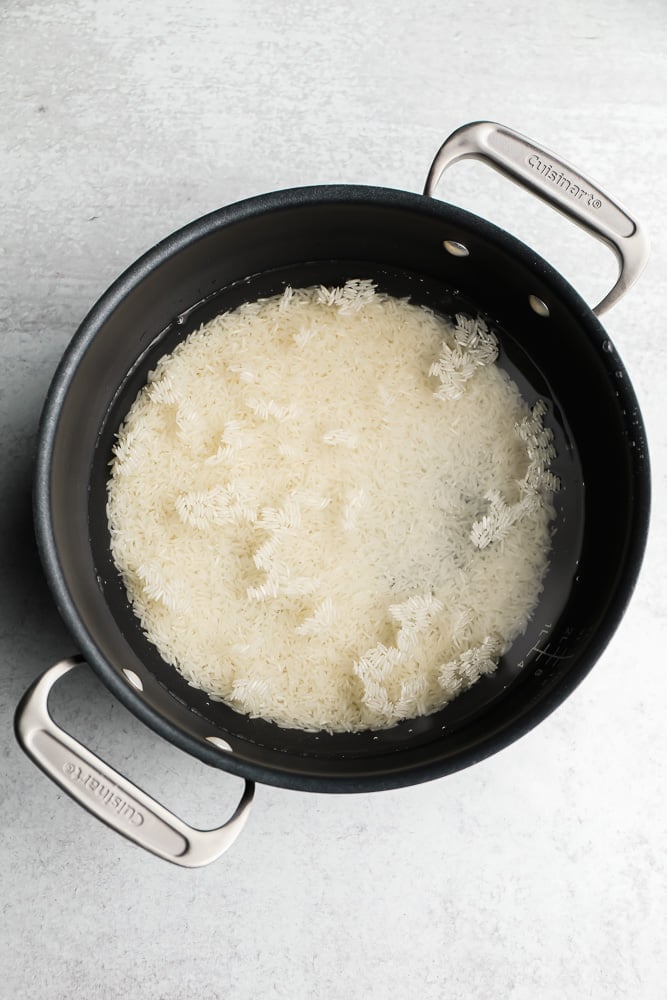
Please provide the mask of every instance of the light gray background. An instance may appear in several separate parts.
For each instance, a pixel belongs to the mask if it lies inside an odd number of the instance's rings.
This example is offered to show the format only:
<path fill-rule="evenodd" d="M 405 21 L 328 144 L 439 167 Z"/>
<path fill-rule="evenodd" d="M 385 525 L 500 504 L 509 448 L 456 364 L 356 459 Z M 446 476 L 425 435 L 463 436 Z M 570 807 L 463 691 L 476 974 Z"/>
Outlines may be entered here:
<path fill-rule="evenodd" d="M 1 386 L 2 435 L 0 645 L 1 786 L 0 998 L 83 998 L 432 998 L 436 1000 L 608 1000 L 664 997 L 667 880 L 665 607 L 666 307 L 667 8 L 662 0 L 564 0 L 553 2 L 287 2 L 4 0 L 0 12 Z M 11 733 L 13 708 L 34 676 L 74 647 L 53 609 L 35 554 L 29 506 L 33 446 L 41 402 L 58 359 L 84 313 L 116 275 L 154 242 L 198 215 L 246 196 L 303 183 L 361 182 L 420 191 L 431 157 L 450 130 L 477 117 L 499 120 L 544 142 L 597 178 L 648 226 L 653 257 L 640 283 L 604 321 L 635 383 L 647 424 L 654 468 L 654 516 L 645 568 L 630 609 L 599 665 L 563 707 L 528 736 L 480 766 L 428 785 L 374 796 L 332 797 L 260 789 L 248 831 L 226 857 L 201 872 L 180 871 L 131 846 L 76 807 L 22 756 Z M 53 700 L 57 717 L 101 753 L 193 822 L 214 824 L 226 815 L 240 782 L 208 769 L 158 741 L 84 672 L 65 681 Z M 441 195 L 501 223 L 549 257 L 591 301 L 607 290 L 616 264 L 603 248 L 478 164 L 453 167 Z"/>

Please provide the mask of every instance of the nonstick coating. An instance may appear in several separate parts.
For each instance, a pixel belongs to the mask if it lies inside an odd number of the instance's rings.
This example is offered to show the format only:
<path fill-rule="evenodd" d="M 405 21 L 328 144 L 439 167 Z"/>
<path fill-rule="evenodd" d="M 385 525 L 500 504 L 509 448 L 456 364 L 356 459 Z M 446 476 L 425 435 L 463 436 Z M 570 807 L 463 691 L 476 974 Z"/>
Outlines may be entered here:
<path fill-rule="evenodd" d="M 319 791 L 355 791 L 395 787 L 447 774 L 495 752 L 539 722 L 567 696 L 595 662 L 619 622 L 634 585 L 645 546 L 649 506 L 649 469 L 644 430 L 635 395 L 618 356 L 591 310 L 550 266 L 509 235 L 472 215 L 430 198 L 384 189 L 346 186 L 298 189 L 255 198 L 209 215 L 173 235 L 132 266 L 92 309 L 65 354 L 47 397 L 40 435 L 35 492 L 36 533 L 45 569 L 62 615 L 85 656 L 109 688 L 141 719 L 183 749 L 230 772 L 280 786 Z M 401 723 L 385 731 L 350 734 L 308 733 L 245 717 L 189 686 L 144 637 L 131 610 L 110 555 L 105 506 L 108 469 L 114 434 L 155 361 L 202 322 L 243 302 L 278 293 L 287 285 L 333 284 L 357 277 L 374 279 L 382 290 L 426 304 L 446 317 L 461 311 L 484 316 L 501 340 L 500 362 L 517 382 L 528 403 L 544 398 L 559 455 L 553 467 L 564 485 L 557 495 L 550 567 L 540 602 L 524 636 L 517 640 L 496 671 L 438 713 Z M 443 247 L 444 239 L 463 243 L 471 253 L 454 258 Z M 548 303 L 550 317 L 538 316 L 529 305 L 530 294 Z M 122 675 L 123 667 L 140 675 L 144 691 L 138 693 Z M 218 749 L 206 737 L 225 739 L 234 753 Z"/>

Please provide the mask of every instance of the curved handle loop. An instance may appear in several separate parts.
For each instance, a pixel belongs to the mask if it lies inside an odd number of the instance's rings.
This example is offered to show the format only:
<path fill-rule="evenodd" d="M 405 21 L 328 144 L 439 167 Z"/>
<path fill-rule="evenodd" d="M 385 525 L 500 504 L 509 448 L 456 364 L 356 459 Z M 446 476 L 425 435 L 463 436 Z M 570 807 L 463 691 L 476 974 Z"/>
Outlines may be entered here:
<path fill-rule="evenodd" d="M 445 169 L 463 158 L 475 158 L 486 162 L 507 177 L 559 210 L 613 250 L 620 264 L 619 279 L 593 311 L 599 316 L 607 310 L 634 284 L 646 264 L 649 249 L 647 237 L 634 218 L 605 192 L 568 163 L 526 137 L 504 126 L 491 122 L 476 122 L 460 127 L 447 138 L 436 156 L 429 171 L 424 193 L 431 197 Z"/>
<path fill-rule="evenodd" d="M 17 708 L 15 726 L 17 738 L 23 750 L 57 785 L 85 808 L 122 835 L 162 858 L 179 865 L 191 868 L 203 866 L 215 860 L 233 844 L 245 825 L 254 794 L 254 782 L 246 781 L 242 799 L 232 817 L 220 828 L 204 831 L 192 828 L 56 725 L 48 710 L 48 694 L 59 679 L 83 661 L 82 657 L 72 657 L 60 661 L 50 668 L 31 686 Z"/>

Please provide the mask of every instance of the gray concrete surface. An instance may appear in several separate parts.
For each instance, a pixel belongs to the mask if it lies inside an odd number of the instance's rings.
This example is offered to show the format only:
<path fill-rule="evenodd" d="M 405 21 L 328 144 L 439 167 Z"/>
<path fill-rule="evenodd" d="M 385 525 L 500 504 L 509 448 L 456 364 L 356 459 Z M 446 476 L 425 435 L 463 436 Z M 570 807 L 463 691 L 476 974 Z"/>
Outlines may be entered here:
<path fill-rule="evenodd" d="M 1 528 L 0 619 L 1 848 L 0 997 L 15 1000 L 231 998 L 431 998 L 435 1000 L 658 1000 L 665 995 L 664 917 L 667 906 L 667 845 L 664 628 L 667 591 L 665 304 L 666 300 L 667 8 L 660 0 L 574 0 L 526 5 L 510 2 L 262 2 L 75 0 L 5 0 L 0 10 L 0 314 Z M 331 797 L 260 789 L 248 831 L 225 858 L 198 873 L 177 870 L 137 849 L 85 814 L 36 770 L 17 748 L 11 729 L 13 709 L 33 677 L 74 647 L 54 609 L 36 558 L 29 505 L 34 441 L 41 404 L 58 359 L 82 316 L 117 274 L 155 241 L 205 211 L 263 191 L 316 182 L 362 182 L 419 191 L 438 144 L 455 126 L 479 118 L 497 119 L 535 137 L 589 171 L 644 221 L 653 241 L 652 259 L 639 285 L 604 321 L 635 383 L 647 421 L 655 480 L 654 520 L 644 570 L 629 612 L 597 667 L 564 706 L 528 736 L 480 766 L 425 786 L 371 796 Z M 213 824 L 226 814 L 239 784 L 162 744 L 86 674 L 68 679 L 54 697 L 54 711 L 63 724 L 193 822 Z M 442 195 L 509 228 L 550 258 L 591 301 L 604 292 L 615 271 L 611 257 L 585 236 L 478 164 L 453 167 Z"/>

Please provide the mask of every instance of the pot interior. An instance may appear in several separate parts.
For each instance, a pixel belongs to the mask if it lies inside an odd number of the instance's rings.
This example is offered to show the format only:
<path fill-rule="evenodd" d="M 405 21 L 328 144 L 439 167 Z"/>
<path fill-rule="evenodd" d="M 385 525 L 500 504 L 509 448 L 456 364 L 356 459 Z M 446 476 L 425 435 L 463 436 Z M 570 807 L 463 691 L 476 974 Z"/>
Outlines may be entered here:
<path fill-rule="evenodd" d="M 619 621 L 639 567 L 646 528 L 648 469 L 641 417 L 624 368 L 593 314 L 552 269 L 512 238 L 470 215 L 423 197 L 375 189 L 327 188 L 288 192 L 241 204 L 206 217 L 167 240 L 130 269 L 91 312 L 65 356 L 47 401 L 42 432 L 36 502 L 38 536 L 47 571 L 64 617 L 94 668 L 140 717 L 191 752 L 236 773 L 288 787 L 336 790 L 388 787 L 443 774 L 489 754 L 535 724 L 567 695 L 595 661 Z M 110 451 L 120 423 L 157 360 L 203 322 L 246 301 L 277 294 L 285 287 L 339 284 L 350 278 L 371 278 L 382 291 L 423 304 L 447 318 L 459 312 L 483 316 L 500 339 L 499 361 L 518 385 L 528 404 L 544 398 L 558 456 L 552 465 L 563 486 L 556 495 L 551 558 L 540 601 L 526 631 L 502 659 L 499 668 L 439 712 L 379 731 L 348 734 L 309 733 L 246 717 L 193 688 L 162 659 L 140 630 L 110 555 L 105 506 Z M 142 678 L 143 692 L 132 690 L 122 672 L 126 667 Z M 467 257 L 452 256 L 442 243 L 453 240 L 470 250 Z M 549 317 L 537 314 L 528 301 L 532 294 L 548 304 Z M 213 747 L 210 736 L 227 741 L 234 754 Z"/>

